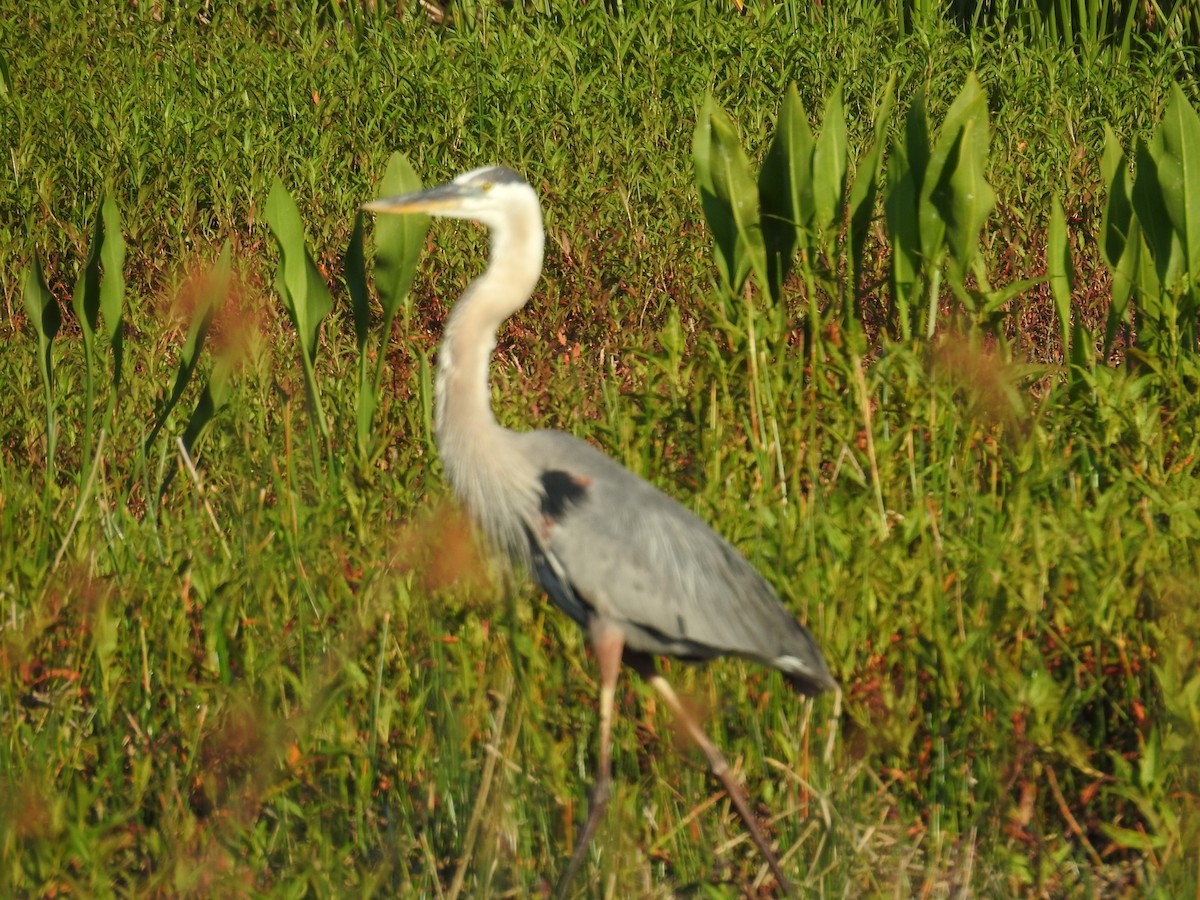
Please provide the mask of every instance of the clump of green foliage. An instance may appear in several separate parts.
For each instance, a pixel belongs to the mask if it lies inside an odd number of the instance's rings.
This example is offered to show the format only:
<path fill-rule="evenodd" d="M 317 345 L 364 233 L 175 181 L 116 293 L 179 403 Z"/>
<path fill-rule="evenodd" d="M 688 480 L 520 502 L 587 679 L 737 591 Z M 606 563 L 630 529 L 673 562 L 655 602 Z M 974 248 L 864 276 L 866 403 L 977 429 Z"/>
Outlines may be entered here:
<path fill-rule="evenodd" d="M 1190 7 L 1167 9 L 1162 33 L 1128 5 L 1084 35 L 1076 3 L 972 22 L 934 4 L 747 4 L 742 12 L 674 2 L 519 8 L 454 4 L 444 25 L 361 5 L 289 4 L 238 9 L 146 4 L 117 11 L 36 9 L 0 20 L 0 123 L 14 177 L 0 185 L 0 263 L 7 301 L 0 325 L 0 721 L 0 894 L 528 895 L 552 883 L 585 811 L 595 743 L 595 678 L 574 625 L 492 571 L 446 497 L 430 436 L 432 350 L 449 300 L 482 261 L 479 239 L 401 219 L 367 231 L 357 205 L 491 160 L 528 173 L 548 207 L 547 278 L 502 335 L 494 377 L 502 421 L 570 428 L 687 502 L 746 552 L 820 639 L 845 695 L 800 705 L 773 675 L 735 661 L 670 669 L 766 809 L 785 864 L 806 893 L 1188 894 L 1197 886 L 1200 712 L 1196 310 L 1195 75 L 1177 47 Z M 701 762 L 678 754 L 669 721 L 635 680 L 622 680 L 615 734 L 617 792 L 581 892 L 617 896 L 754 893 L 768 877 Z"/>

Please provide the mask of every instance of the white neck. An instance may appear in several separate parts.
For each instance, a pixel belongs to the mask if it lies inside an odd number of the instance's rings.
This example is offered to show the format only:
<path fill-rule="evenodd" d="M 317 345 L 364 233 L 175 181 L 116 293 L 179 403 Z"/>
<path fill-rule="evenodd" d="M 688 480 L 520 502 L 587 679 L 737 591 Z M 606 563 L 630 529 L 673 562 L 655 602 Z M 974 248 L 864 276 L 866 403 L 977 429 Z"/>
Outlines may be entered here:
<path fill-rule="evenodd" d="M 511 532 L 518 528 L 520 510 L 536 490 L 536 472 L 523 477 L 515 449 L 511 447 L 510 433 L 498 425 L 491 407 L 488 374 L 497 331 L 503 321 L 526 303 L 540 275 L 544 248 L 541 214 L 535 195 L 530 191 L 530 203 L 518 206 L 514 214 L 492 229 L 492 243 L 488 269 L 470 284 L 449 315 L 439 353 L 436 381 L 435 436 L 452 488 L 491 538 L 509 549 L 523 545 L 525 535 Z"/>

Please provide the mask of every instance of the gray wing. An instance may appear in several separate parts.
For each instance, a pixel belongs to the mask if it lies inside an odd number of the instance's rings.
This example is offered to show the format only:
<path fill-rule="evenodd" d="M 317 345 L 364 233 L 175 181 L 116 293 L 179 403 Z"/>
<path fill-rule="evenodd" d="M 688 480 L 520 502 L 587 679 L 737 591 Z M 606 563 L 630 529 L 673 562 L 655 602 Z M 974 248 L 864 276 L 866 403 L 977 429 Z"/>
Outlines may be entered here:
<path fill-rule="evenodd" d="M 595 615 L 621 627 L 630 649 L 697 660 L 728 654 L 745 657 L 784 671 L 803 692 L 814 693 L 837 686 L 812 635 L 783 607 L 772 588 L 735 548 L 697 516 L 590 445 L 560 431 L 538 431 L 519 434 L 523 449 L 539 469 L 542 492 L 540 518 L 531 528 L 535 574 L 553 601 L 583 626 Z"/>

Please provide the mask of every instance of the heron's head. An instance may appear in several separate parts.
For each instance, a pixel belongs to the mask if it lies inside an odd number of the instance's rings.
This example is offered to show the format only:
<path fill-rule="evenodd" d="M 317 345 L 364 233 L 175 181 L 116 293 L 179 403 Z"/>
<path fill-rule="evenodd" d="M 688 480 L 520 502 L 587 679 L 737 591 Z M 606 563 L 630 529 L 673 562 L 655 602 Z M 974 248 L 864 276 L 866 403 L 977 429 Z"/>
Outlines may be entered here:
<path fill-rule="evenodd" d="M 363 210 L 386 213 L 418 213 L 435 216 L 468 219 L 480 222 L 495 230 L 501 228 L 515 217 L 528 212 L 530 206 L 538 210 L 537 194 L 517 172 L 502 166 L 489 166 L 475 169 L 460 175 L 449 183 L 417 192 L 386 198 L 381 198 L 363 205 Z"/>

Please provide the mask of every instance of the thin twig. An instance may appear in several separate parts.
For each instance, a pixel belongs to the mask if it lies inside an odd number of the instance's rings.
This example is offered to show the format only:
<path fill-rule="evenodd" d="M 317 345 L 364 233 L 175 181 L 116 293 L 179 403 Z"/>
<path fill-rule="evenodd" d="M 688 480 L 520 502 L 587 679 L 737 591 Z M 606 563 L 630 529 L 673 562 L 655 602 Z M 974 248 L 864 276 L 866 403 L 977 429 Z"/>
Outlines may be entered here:
<path fill-rule="evenodd" d="M 883 498 L 873 437 L 871 407 L 863 367 L 860 360 L 855 356 L 854 367 L 856 380 L 863 417 L 866 447 L 875 496 L 879 509 L 881 538 L 887 538 L 889 533 L 888 518 Z"/>
<path fill-rule="evenodd" d="M 198 494 L 221 544 L 222 549 L 227 560 L 232 560 L 231 552 L 216 518 L 215 513 L 207 498 L 205 490 L 181 435 L 177 441 L 180 456 L 196 488 Z"/>
<path fill-rule="evenodd" d="M 420 844 L 425 854 L 427 862 L 433 875 L 432 879 L 435 895 L 439 900 L 443 900 L 444 896 L 441 888 L 440 881 L 437 876 L 437 862 L 433 854 L 432 849 L 429 844 L 426 831 L 422 829 L 419 838 Z"/>
<path fill-rule="evenodd" d="M 488 754 L 484 767 L 480 786 L 469 822 L 461 856 L 447 895 L 447 900 L 456 900 L 462 890 L 465 880 L 467 867 L 477 842 L 484 812 L 486 808 L 497 765 L 499 754 Z M 508 678 L 501 692 L 493 732 L 495 742 L 499 742 L 503 736 L 504 723 L 514 683 L 513 678 Z"/>
<path fill-rule="evenodd" d="M 819 791 L 806 779 L 791 767 L 780 761 L 772 758 L 768 758 L 764 760 L 767 765 L 778 770 L 805 790 L 808 794 L 816 799 L 821 811 L 821 817 L 827 830 L 832 828 L 832 810 L 827 793 Z"/>
<path fill-rule="evenodd" d="M 76 528 L 81 520 L 84 507 L 94 485 L 106 436 L 106 429 L 101 429 L 97 442 L 96 449 L 88 476 L 78 501 L 71 521 L 63 540 L 51 566 L 50 572 L 57 568 Z"/>
<path fill-rule="evenodd" d="M 672 840 L 675 835 L 688 826 L 691 822 L 727 796 L 723 791 L 716 791 L 709 794 L 707 798 L 691 808 L 689 812 L 670 829 L 659 836 L 650 846 L 647 851 L 647 855 L 652 857 Z M 732 839 L 732 845 L 744 842 L 747 838 L 746 833 L 741 833 Z"/>
<path fill-rule="evenodd" d="M 842 708 L 843 692 L 840 686 L 834 690 L 834 702 L 828 723 L 828 734 L 823 761 L 827 766 L 831 764 L 836 741 L 839 730 Z"/>
<path fill-rule="evenodd" d="M 1053 768 L 1047 767 L 1045 770 L 1051 790 L 1059 806 L 1060 811 L 1071 830 L 1080 841 L 1093 862 L 1098 867 L 1103 866 L 1103 861 L 1086 836 L 1080 825 L 1071 812 L 1059 787 Z"/>

